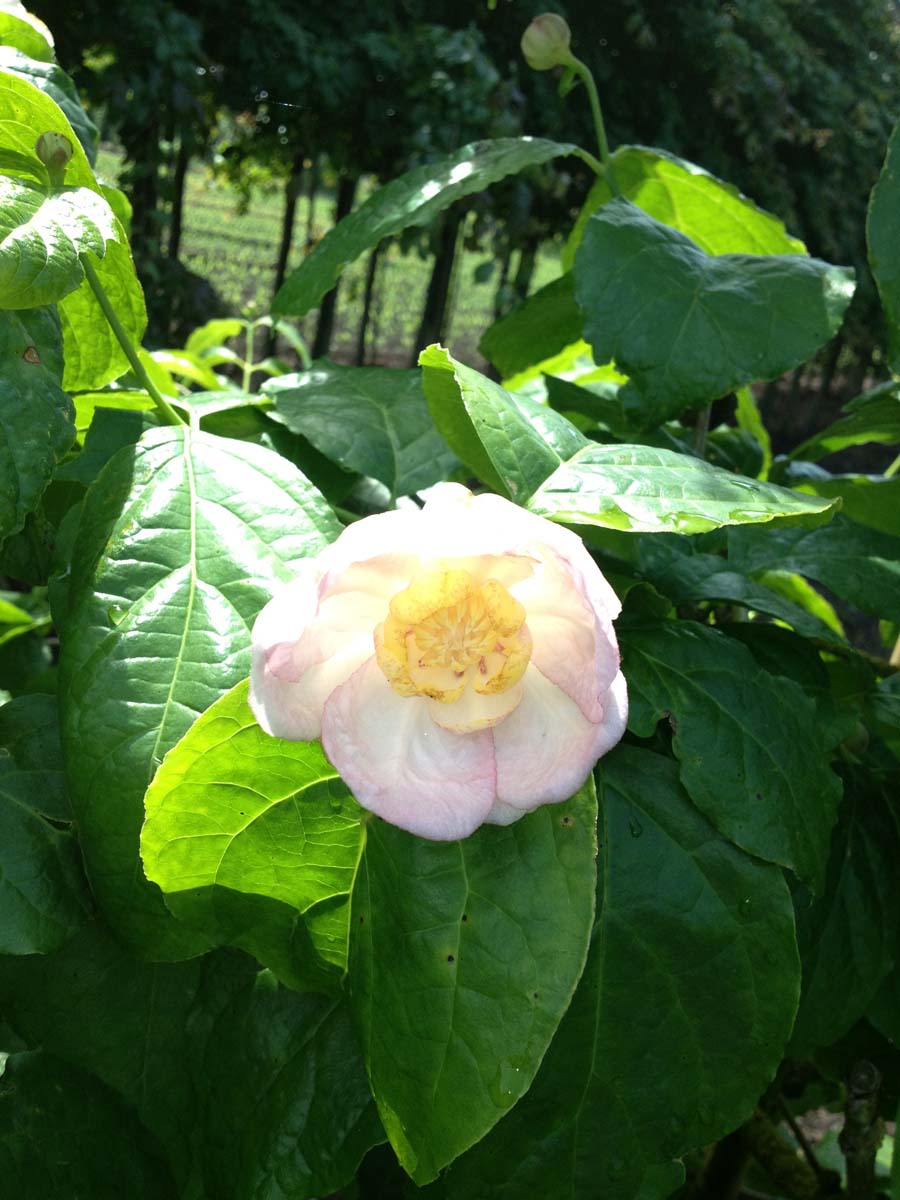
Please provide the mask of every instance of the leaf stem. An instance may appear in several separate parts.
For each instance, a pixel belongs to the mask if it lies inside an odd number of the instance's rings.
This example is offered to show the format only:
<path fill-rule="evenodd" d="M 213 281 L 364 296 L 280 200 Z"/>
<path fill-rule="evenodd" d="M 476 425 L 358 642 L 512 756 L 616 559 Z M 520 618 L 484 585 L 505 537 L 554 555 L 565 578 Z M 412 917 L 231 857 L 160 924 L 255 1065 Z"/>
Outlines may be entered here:
<path fill-rule="evenodd" d="M 694 430 L 693 447 L 697 456 L 701 458 L 705 458 L 706 445 L 710 419 L 710 407 L 706 406 L 698 412 L 695 423 Z"/>
<path fill-rule="evenodd" d="M 247 320 L 245 334 L 245 360 L 243 364 L 243 372 L 242 385 L 244 392 L 249 392 L 254 367 L 255 337 L 256 328 L 254 322 Z"/>
<path fill-rule="evenodd" d="M 603 115 L 595 82 L 592 73 L 585 63 L 573 55 L 568 63 L 572 70 L 583 82 L 587 90 L 602 167 L 613 196 L 618 196 L 620 193 L 616 183 L 615 174 L 611 159 Z"/>
<path fill-rule="evenodd" d="M 87 254 L 83 254 L 80 259 L 85 275 L 98 302 L 138 381 L 154 402 L 161 416 L 168 424 L 181 425 L 185 423 L 155 386 L 140 359 L 135 346 L 121 322 Z"/>
<path fill-rule="evenodd" d="M 900 470 L 900 455 L 898 455 L 885 470 L 883 474 L 885 478 L 890 478 L 896 475 Z"/>

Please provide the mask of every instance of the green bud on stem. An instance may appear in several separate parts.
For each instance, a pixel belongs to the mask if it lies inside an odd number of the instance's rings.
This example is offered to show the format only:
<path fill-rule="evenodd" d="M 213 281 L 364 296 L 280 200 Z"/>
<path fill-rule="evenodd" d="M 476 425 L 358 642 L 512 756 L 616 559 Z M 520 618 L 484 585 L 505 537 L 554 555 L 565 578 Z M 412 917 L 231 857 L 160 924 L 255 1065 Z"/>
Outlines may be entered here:
<path fill-rule="evenodd" d="M 548 70 L 558 66 L 567 65 L 573 61 L 570 50 L 571 34 L 568 24 L 562 17 L 554 13 L 545 13 L 534 18 L 523 35 L 521 41 L 521 48 L 526 61 L 531 68 L 537 70 Z"/>

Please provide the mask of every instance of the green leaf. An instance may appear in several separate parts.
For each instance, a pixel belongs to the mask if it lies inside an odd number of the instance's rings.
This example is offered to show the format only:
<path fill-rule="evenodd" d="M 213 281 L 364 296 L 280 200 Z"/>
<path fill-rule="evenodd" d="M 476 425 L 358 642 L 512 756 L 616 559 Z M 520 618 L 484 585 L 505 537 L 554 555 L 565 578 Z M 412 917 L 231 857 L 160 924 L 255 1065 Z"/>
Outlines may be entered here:
<path fill-rule="evenodd" d="M 837 331 L 854 290 L 851 271 L 798 255 L 708 255 L 683 234 L 651 219 L 628 201 L 615 198 L 590 219 L 575 262 L 575 299 L 585 315 L 584 330 L 597 362 L 613 361 L 632 381 L 627 391 L 631 409 L 648 427 L 689 408 L 704 405 L 751 381 L 773 378 L 805 361 Z"/>
<path fill-rule="evenodd" d="M 762 451 L 763 461 L 759 477 L 766 481 L 772 462 L 771 439 L 763 420 L 754 394 L 749 387 L 738 388 L 736 395 L 737 399 L 735 418 L 738 427 L 756 439 Z"/>
<path fill-rule="evenodd" d="M 552 410 L 520 397 L 515 397 L 478 372 L 456 361 L 446 349 L 435 345 L 424 350 L 419 356 L 425 393 L 434 422 L 444 439 L 457 456 L 490 486 L 521 503 L 559 466 L 560 462 L 589 444 L 570 422 Z"/>
<path fill-rule="evenodd" d="M 800 606 L 790 602 L 768 587 L 734 570 L 727 560 L 717 556 L 699 553 L 672 553 L 668 547 L 659 547 L 659 539 L 654 539 L 639 558 L 641 571 L 677 605 L 693 604 L 706 601 L 734 604 L 785 622 L 806 637 L 838 642 L 843 640 L 830 626 Z"/>
<path fill-rule="evenodd" d="M 142 963 L 130 957 L 100 926 L 89 926 L 57 954 L 9 960 L 0 976 L 0 1005 L 13 1028 L 30 1045 L 40 1045 L 111 1088 L 129 1104 L 164 1149 L 182 1196 L 264 1196 L 280 1194 L 303 1200 L 329 1193 L 349 1181 L 365 1149 L 383 1139 L 346 1003 L 285 990 L 244 955 L 223 951 L 181 964 Z"/>
<path fill-rule="evenodd" d="M 86 919 L 90 903 L 76 838 L 72 829 L 60 743 L 56 700 L 52 696 L 35 695 L 18 698 L 0 706 L 0 953 L 18 955 L 50 952 L 65 942 Z"/>
<path fill-rule="evenodd" d="M 83 442 L 98 409 L 111 409 L 134 412 L 151 412 L 156 409 L 154 402 L 146 392 L 129 390 L 123 388 L 106 391 L 93 391 L 82 393 L 74 397 L 76 426 L 79 442 Z"/>
<path fill-rule="evenodd" d="M 771 570 L 795 572 L 819 583 L 865 612 L 893 620 L 900 620 L 900 540 L 839 517 L 826 529 L 788 529 L 766 532 L 751 530 L 735 530 L 729 536 L 729 556 L 738 570 L 755 576 Z"/>
<path fill-rule="evenodd" d="M 124 448 L 111 459 L 85 497 L 72 558 L 68 612 L 61 629 L 60 689 L 64 743 L 82 846 L 94 893 L 116 931 L 146 954 L 162 958 L 183 956 L 209 944 L 171 920 L 157 887 L 144 881 L 137 857 L 144 793 L 165 752 L 187 731 L 194 718 L 249 673 L 250 626 L 274 587 L 291 579 L 300 560 L 321 550 L 340 528 L 319 494 L 281 457 L 258 447 L 167 427 L 146 433 L 136 448 Z"/>
<path fill-rule="evenodd" d="M 58 320 L 50 308 L 19 313 L 0 312 L 0 541 L 23 527 L 27 515 L 34 510 L 58 463 L 74 441 L 73 405 L 61 388 L 62 366 L 62 345 Z"/>
<path fill-rule="evenodd" d="M 873 443 L 892 445 L 900 444 L 900 385 L 892 381 L 868 391 L 844 407 L 845 416 L 799 445 L 791 454 L 792 459 L 816 460 L 849 446 Z"/>
<path fill-rule="evenodd" d="M 56 482 L 78 483 L 87 488 L 114 454 L 122 448 L 135 445 L 147 429 L 156 427 L 156 420 L 152 414 L 140 410 L 99 407 L 92 410 L 92 420 L 85 436 L 83 449 L 78 455 L 58 469 L 54 478 Z"/>
<path fill-rule="evenodd" d="M 262 974 L 218 1019 L 211 1032 L 206 1056 L 196 1082 L 205 1097 L 204 1145 L 206 1196 L 287 1197 L 298 1200 L 324 1197 L 351 1183 L 362 1156 L 385 1137 L 370 1094 L 347 1002 L 287 991 Z"/>
<path fill-rule="evenodd" d="M 67 169 L 68 185 L 51 178 L 33 147 L 39 136 L 48 131 L 60 132 L 76 150 L 75 135 L 58 106 L 34 86 L 0 70 L 0 132 L 13 139 L 12 150 L 25 156 L 31 174 L 15 177 L 0 173 L 0 303 L 4 308 L 21 309 L 41 306 L 57 301 L 82 283 L 85 274 L 79 256 L 89 250 L 102 259 L 109 241 L 125 241 L 125 233 L 93 179 L 87 160 L 78 163 L 74 154 Z M 53 123 L 42 126 L 43 113 L 29 111 L 36 96 L 52 110 L 46 115 Z M 15 114 L 27 103 L 29 124 L 14 123 Z M 78 183 L 89 172 L 91 182 Z"/>
<path fill-rule="evenodd" d="M 583 316 L 575 300 L 573 275 L 569 272 L 538 290 L 490 326 L 479 343 L 479 352 L 493 364 L 504 378 L 509 378 L 535 364 L 551 358 L 582 337 Z"/>
<path fill-rule="evenodd" d="M 537 166 L 559 156 L 578 153 L 577 147 L 537 137 L 487 139 L 463 147 L 447 158 L 415 168 L 377 190 L 363 205 L 331 230 L 284 283 L 272 302 L 272 314 L 301 317 L 314 308 L 338 279 L 344 268 L 385 238 L 412 226 L 427 226 L 441 212 L 459 198 L 484 190 L 487 186 L 531 166 Z"/>
<path fill-rule="evenodd" d="M 5 1131 L 0 1147 L 0 1193 L 7 1197 L 38 1197 L 42 1200 L 70 1200 L 74 1197 L 88 1197 L 95 1200 L 177 1200 L 174 1185 L 157 1146 L 135 1118 L 132 1112 L 101 1084 L 41 1051 L 12 1054 L 6 1059 L 0 1074 L 0 1123 Z"/>
<path fill-rule="evenodd" d="M 326 759 L 319 744 L 287 742 L 269 737 L 259 728 L 247 704 L 247 682 L 237 686 L 203 714 L 167 755 L 146 794 L 141 850 L 146 876 L 162 888 L 169 909 L 215 944 L 235 944 L 250 952 L 297 989 L 334 986 L 346 968 L 351 893 L 364 843 L 359 807 Z"/>
<path fill-rule="evenodd" d="M 147 323 L 143 295 L 134 270 L 125 232 L 105 197 L 70 123 L 52 98 L 26 80 L 0 70 L 0 140 L 15 162 L 15 169 L 0 177 L 8 215 L 0 226 L 7 235 L 0 252 L 0 294 L 6 307 L 24 307 L 61 299 L 60 316 L 63 325 L 66 365 L 64 385 L 70 391 L 101 387 L 127 370 L 127 362 L 95 300 L 78 257 L 81 252 L 94 252 L 96 271 L 130 337 L 139 343 Z M 65 168 L 65 185 L 51 181 L 48 170 L 36 155 L 35 144 L 44 133 L 62 134 L 72 147 L 72 156 Z M 31 212 L 30 224 L 20 223 Z"/>
<path fill-rule="evenodd" d="M 246 323 L 238 318 L 214 318 L 194 330 L 190 335 L 185 345 L 185 349 L 190 353 L 202 356 L 212 351 L 218 350 L 224 342 L 241 334 L 246 328 Z"/>
<path fill-rule="evenodd" d="M 695 164 L 654 148 L 626 145 L 618 148 L 612 155 L 617 187 L 621 195 L 656 220 L 685 234 L 708 254 L 806 254 L 803 243 L 789 235 L 780 219 L 761 209 L 732 185 L 717 178 Z M 606 179 L 597 179 L 574 226 L 562 254 L 563 270 L 571 270 L 589 218 L 613 197 Z"/>
<path fill-rule="evenodd" d="M 900 921 L 896 901 L 897 862 L 900 857 L 900 828 L 888 794 L 871 773 L 858 768 L 847 773 L 845 799 L 834 834 L 824 893 L 814 902 L 799 888 L 796 900 L 798 938 L 803 968 L 803 990 L 792 1042 L 792 1053 L 804 1057 L 815 1047 L 831 1045 L 846 1033 L 865 1012 L 891 966 L 900 956 Z"/>
<path fill-rule="evenodd" d="M 882 476 L 843 474 L 833 475 L 810 466 L 803 470 L 804 464 L 796 463 L 788 475 L 792 485 L 803 492 L 831 499 L 840 498 L 842 512 L 851 520 L 895 537 L 900 537 L 900 478 L 886 478 Z"/>
<path fill-rule="evenodd" d="M 630 701 L 629 727 L 637 736 L 650 737 L 661 719 L 668 717 L 673 728 L 673 750 L 680 763 L 680 780 L 699 809 L 727 837 L 749 853 L 787 867 L 815 886 L 821 881 L 841 790 L 839 780 L 828 767 L 816 707 L 797 684 L 760 669 L 744 646 L 716 631 L 690 621 L 666 622 L 654 629 L 622 629 L 620 638 Z"/>
<path fill-rule="evenodd" d="M 556 520 L 635 532 L 701 533 L 721 526 L 779 521 L 791 523 L 829 520 L 838 502 L 809 497 L 768 483 L 737 476 L 689 455 L 642 445 L 603 445 L 589 443 L 550 475 L 533 494 L 527 505 L 533 511 Z"/>
<path fill-rule="evenodd" d="M 43 62 L 52 63 L 54 59 L 52 36 L 44 23 L 39 18 L 21 8 L 18 14 L 7 11 L 0 12 L 0 44 L 12 47 L 31 58 Z"/>
<path fill-rule="evenodd" d="M 603 759 L 598 917 L 583 978 L 528 1094 L 484 1141 L 451 1167 L 445 1179 L 451 1200 L 529 1200 L 533 1197 L 565 1196 L 569 1200 L 627 1200 L 646 1195 L 652 1179 L 645 1164 L 668 1164 L 653 1174 L 672 1177 L 668 1160 L 694 1147 L 713 1143 L 748 1117 L 777 1069 L 791 1027 L 799 988 L 799 971 L 789 895 L 780 871 L 755 861 L 721 839 L 687 799 L 671 761 L 643 750 L 622 746 Z"/>
<path fill-rule="evenodd" d="M 381 822 L 369 823 L 366 853 L 354 899 L 351 992 L 371 1084 L 384 1126 L 402 1165 L 418 1184 L 428 1183 L 448 1163 L 483 1136 L 527 1090 L 582 972 L 593 915 L 596 799 L 591 782 L 563 806 L 546 806 L 505 828 L 484 826 L 463 842 L 427 842 Z"/>
<path fill-rule="evenodd" d="M 42 54 L 30 55 L 25 51 L 7 46 L 0 46 L 0 69 L 19 75 L 47 94 L 62 110 L 71 125 L 91 164 L 95 162 L 99 141 L 99 131 L 82 106 L 76 89 L 70 77 L 53 61 L 42 59 Z M 0 38 L 2 38 L 2 25 L 0 25 Z M 34 34 L 40 37 L 35 29 Z"/>
<path fill-rule="evenodd" d="M 895 372 L 900 371 L 900 122 L 891 135 L 880 177 L 871 192 L 868 209 L 866 232 L 869 264 L 877 286 L 887 321 L 889 337 L 888 363 Z"/>
<path fill-rule="evenodd" d="M 419 370 L 318 365 L 308 371 L 282 376 L 263 385 L 263 393 L 274 401 L 277 411 L 289 429 L 304 436 L 317 450 L 346 469 L 378 479 L 388 487 L 393 497 L 407 495 L 447 478 L 459 465 L 435 427 L 426 404 Z"/>
<path fill-rule="evenodd" d="M 70 392 L 94 390 L 102 387 L 130 370 L 130 365 L 90 286 L 86 282 L 62 299 L 58 306 L 63 333 L 65 353 L 64 387 Z M 99 279 L 132 342 L 139 345 L 146 328 L 147 316 L 143 292 L 136 274 L 130 250 L 127 245 L 111 241 L 107 246 L 103 260 L 92 260 Z"/>

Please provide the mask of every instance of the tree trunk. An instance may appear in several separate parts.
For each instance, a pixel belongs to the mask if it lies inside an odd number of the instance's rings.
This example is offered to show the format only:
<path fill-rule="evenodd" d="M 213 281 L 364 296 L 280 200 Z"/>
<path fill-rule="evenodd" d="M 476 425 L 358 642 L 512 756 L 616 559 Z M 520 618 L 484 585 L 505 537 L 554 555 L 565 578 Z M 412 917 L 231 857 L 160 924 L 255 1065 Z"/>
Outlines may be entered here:
<path fill-rule="evenodd" d="M 273 295 L 279 290 L 285 279 L 292 244 L 296 209 L 301 185 L 304 156 L 299 150 L 292 161 L 291 172 L 284 189 L 284 207 L 279 248 L 276 263 Z"/>
<path fill-rule="evenodd" d="M 139 265 L 144 262 L 158 261 L 160 256 L 158 225 L 159 175 L 159 123 L 153 119 L 140 131 L 140 135 L 127 142 L 123 142 L 129 177 L 128 189 L 133 209 L 131 232 L 131 244 L 135 260 Z"/>
<path fill-rule="evenodd" d="M 365 364 L 366 336 L 370 319 L 378 262 L 383 243 L 379 243 L 371 252 L 369 256 L 364 294 L 363 308 L 357 342 L 356 359 L 356 365 L 361 366 Z"/>
<path fill-rule="evenodd" d="M 417 364 L 419 351 L 428 345 L 442 340 L 447 322 L 449 296 L 457 247 L 459 231 L 463 216 L 462 212 L 451 208 L 444 216 L 439 236 L 438 248 L 426 295 L 421 322 L 417 333 L 411 363 L 412 367 Z"/>
<path fill-rule="evenodd" d="M 308 199 L 308 207 L 304 247 L 304 256 L 308 255 L 312 249 L 314 238 L 314 217 L 315 203 L 320 180 L 320 166 L 318 158 L 313 161 L 309 176 Z"/>
<path fill-rule="evenodd" d="M 516 304 L 527 298 L 536 265 L 537 253 L 539 245 L 539 239 L 535 237 L 529 237 L 523 246 L 515 278 L 513 284 L 513 291 Z"/>
<path fill-rule="evenodd" d="M 511 261 L 511 252 L 508 245 L 502 259 L 499 280 L 495 291 L 493 305 L 493 321 L 497 320 L 509 309 L 508 296 L 508 284 Z"/>
<path fill-rule="evenodd" d="M 334 325 L 338 284 L 322 300 L 312 352 L 313 359 L 324 357 L 329 351 Z M 342 175 L 339 180 L 336 199 L 334 224 L 336 225 L 352 211 L 358 180 L 356 176 Z"/>
<path fill-rule="evenodd" d="M 190 154 L 186 140 L 183 135 L 179 140 L 179 147 L 172 182 L 172 204 L 167 255 L 170 260 L 177 260 L 179 256 L 183 225 L 184 196 L 190 160 Z"/>

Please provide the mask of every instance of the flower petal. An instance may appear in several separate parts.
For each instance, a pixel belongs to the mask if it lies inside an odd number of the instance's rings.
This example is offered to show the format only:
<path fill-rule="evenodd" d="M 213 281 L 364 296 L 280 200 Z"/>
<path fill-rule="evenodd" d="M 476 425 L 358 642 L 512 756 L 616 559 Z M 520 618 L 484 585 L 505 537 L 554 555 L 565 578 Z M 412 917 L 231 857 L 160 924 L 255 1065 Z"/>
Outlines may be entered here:
<path fill-rule="evenodd" d="M 326 754 L 361 804 L 387 821 L 420 836 L 436 840 L 454 840 L 467 836 L 483 822 L 494 801 L 495 771 L 491 732 L 482 731 L 462 736 L 445 731 L 432 722 L 425 699 L 397 696 L 373 659 L 358 669 L 326 702 L 323 718 L 322 739 Z"/>
<path fill-rule="evenodd" d="M 521 701 L 524 691 L 523 684 L 519 682 L 502 693 L 492 694 L 480 694 L 471 686 L 467 686 L 461 697 L 451 702 L 428 701 L 431 718 L 436 724 L 447 730 L 463 735 L 476 730 L 490 728 L 505 720 Z"/>
<path fill-rule="evenodd" d="M 619 673 L 604 700 L 603 720 L 598 724 L 588 721 L 573 700 L 532 665 L 526 674 L 523 700 L 509 718 L 493 729 L 497 764 L 497 801 L 527 812 L 542 804 L 563 801 L 573 794 L 584 782 L 599 756 L 613 746 L 623 735 L 627 716 L 627 698 L 624 679 Z M 497 810 L 502 817 L 505 810 Z"/>
<path fill-rule="evenodd" d="M 604 609 L 596 612 L 588 600 L 581 577 L 551 549 L 546 546 L 533 576 L 513 586 L 513 594 L 525 607 L 533 644 L 531 660 L 543 674 L 575 700 L 588 720 L 595 723 L 601 719 L 605 694 L 619 670 L 619 654 L 612 624 Z"/>
<path fill-rule="evenodd" d="M 269 734 L 291 740 L 312 740 L 320 735 L 322 707 L 329 694 L 373 653 L 371 627 L 365 614 L 358 614 L 358 621 L 340 607 L 329 614 L 335 622 L 322 621 L 316 612 L 321 571 L 312 561 L 301 564 L 299 578 L 277 593 L 261 613 L 253 627 L 250 706 L 261 727 Z"/>

